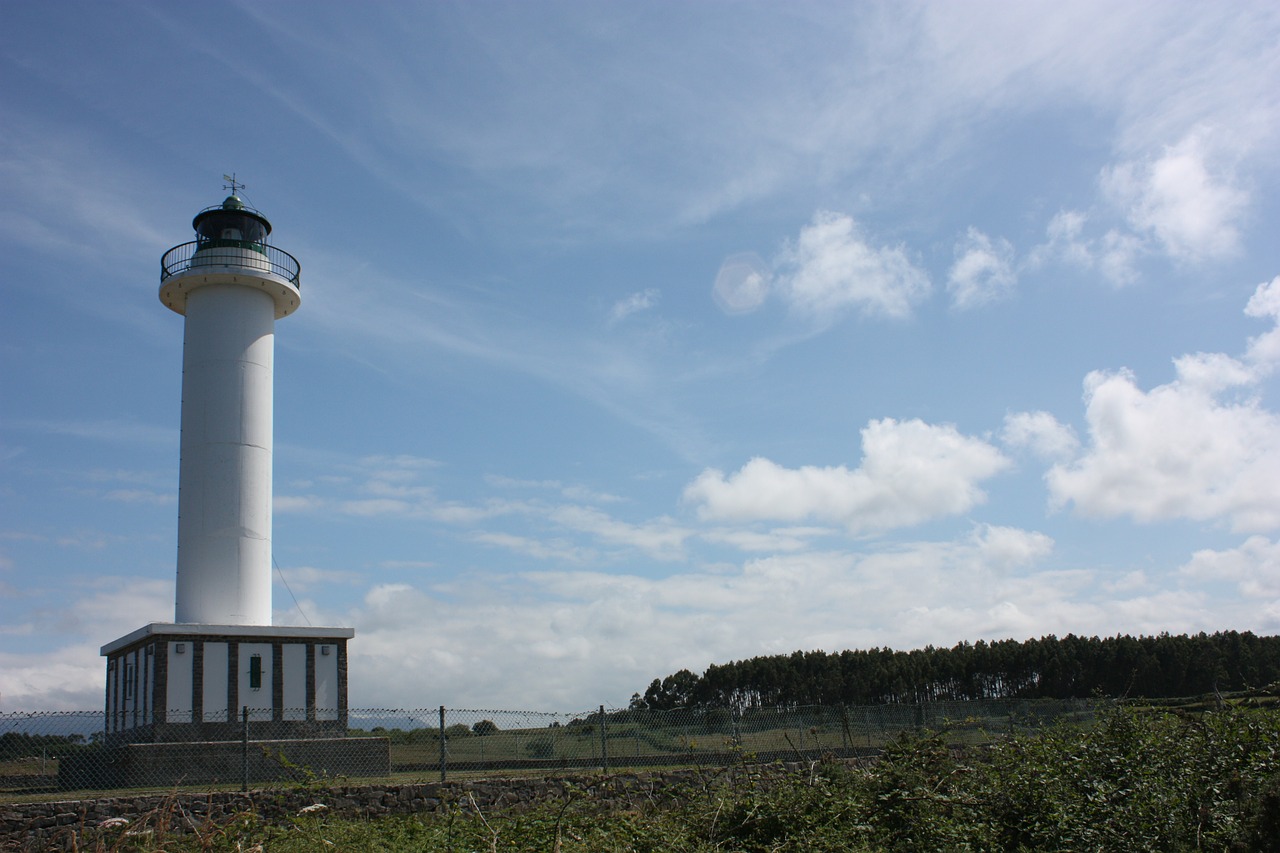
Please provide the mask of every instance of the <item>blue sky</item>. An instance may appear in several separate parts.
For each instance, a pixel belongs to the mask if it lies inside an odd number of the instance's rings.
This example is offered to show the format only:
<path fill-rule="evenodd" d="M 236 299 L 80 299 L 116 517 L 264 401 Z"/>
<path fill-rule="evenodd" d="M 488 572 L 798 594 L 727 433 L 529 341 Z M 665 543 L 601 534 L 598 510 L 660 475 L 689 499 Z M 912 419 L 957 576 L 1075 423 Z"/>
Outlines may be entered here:
<path fill-rule="evenodd" d="M 655 677 L 755 655 L 1059 635 L 1280 629 L 1280 262 L 1278 189 L 1280 10 L 1274 3 L 155 3 L 9 3 L 0 30 L 0 564 L 0 710 L 101 707 L 102 643 L 173 613 L 182 321 L 157 300 L 159 256 L 189 238 L 193 213 L 223 198 L 221 174 L 234 171 L 302 267 L 303 307 L 276 328 L 275 622 L 352 627 L 352 706 L 559 709 L 622 706 Z"/>

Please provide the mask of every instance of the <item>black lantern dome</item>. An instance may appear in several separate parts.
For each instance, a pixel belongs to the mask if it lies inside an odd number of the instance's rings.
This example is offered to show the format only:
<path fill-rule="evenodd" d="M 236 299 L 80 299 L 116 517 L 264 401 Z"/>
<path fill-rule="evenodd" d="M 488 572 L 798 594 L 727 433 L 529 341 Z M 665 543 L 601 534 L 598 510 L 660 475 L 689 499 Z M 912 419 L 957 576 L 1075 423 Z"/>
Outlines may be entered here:
<path fill-rule="evenodd" d="M 221 247 L 234 247 L 261 250 L 272 229 L 268 220 L 259 212 L 246 206 L 238 196 L 233 194 L 227 197 L 220 206 L 207 208 L 196 215 L 192 223 L 197 236 L 198 249 Z"/>

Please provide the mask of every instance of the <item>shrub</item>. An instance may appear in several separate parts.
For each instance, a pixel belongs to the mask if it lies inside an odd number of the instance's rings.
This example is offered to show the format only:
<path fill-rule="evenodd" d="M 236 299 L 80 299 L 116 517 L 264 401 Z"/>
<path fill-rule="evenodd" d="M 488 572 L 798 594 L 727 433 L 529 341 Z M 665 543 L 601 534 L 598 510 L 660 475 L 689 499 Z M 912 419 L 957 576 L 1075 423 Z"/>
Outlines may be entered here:
<path fill-rule="evenodd" d="M 553 757 L 555 749 L 555 742 L 553 738 L 549 737 L 537 737 L 529 740 L 525 745 L 525 749 L 531 757 L 541 759 Z"/>

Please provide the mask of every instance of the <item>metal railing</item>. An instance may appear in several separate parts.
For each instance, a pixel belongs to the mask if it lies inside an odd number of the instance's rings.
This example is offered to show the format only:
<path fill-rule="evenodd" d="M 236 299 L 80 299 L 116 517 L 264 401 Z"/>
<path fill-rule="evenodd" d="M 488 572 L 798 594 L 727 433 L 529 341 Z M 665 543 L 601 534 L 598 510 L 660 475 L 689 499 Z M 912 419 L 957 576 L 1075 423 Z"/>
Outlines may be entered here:
<path fill-rule="evenodd" d="M 277 276 L 300 288 L 300 264 L 291 254 L 273 246 L 241 240 L 216 240 L 212 241 L 194 241 L 175 246 L 162 256 L 161 283 L 175 275 L 185 273 L 204 266 L 234 266 L 245 267 Z"/>
<path fill-rule="evenodd" d="M 123 743 L 104 733 L 104 712 L 44 712 L 0 714 L 0 800 L 46 794 L 58 797 L 119 789 L 232 788 L 292 782 L 446 779 L 448 774 L 490 775 L 575 773 L 651 767 L 721 767 L 743 762 L 802 761 L 870 756 L 905 731 L 938 730 L 954 745 L 981 744 L 1064 720 L 1088 724 L 1099 705 L 1091 700 L 1008 700 L 940 703 L 919 705 L 825 706 L 738 711 L 716 708 L 665 711 L 596 709 L 578 713 L 444 709 L 349 709 L 345 731 L 308 738 L 281 739 L 268 722 L 255 721 L 247 708 L 217 741 Z"/>

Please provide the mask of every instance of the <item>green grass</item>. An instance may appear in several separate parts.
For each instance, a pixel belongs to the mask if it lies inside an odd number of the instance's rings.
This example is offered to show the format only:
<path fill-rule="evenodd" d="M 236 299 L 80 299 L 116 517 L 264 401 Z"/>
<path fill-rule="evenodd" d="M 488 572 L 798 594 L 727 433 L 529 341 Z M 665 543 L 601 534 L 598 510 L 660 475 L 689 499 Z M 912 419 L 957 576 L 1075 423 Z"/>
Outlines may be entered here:
<path fill-rule="evenodd" d="M 611 724 L 608 729 L 607 747 L 610 764 L 625 764 L 628 759 L 658 756 L 683 757 L 697 764 L 698 757 L 740 752 L 756 754 L 783 754 L 798 758 L 812 758 L 831 751 L 880 748 L 893 739 L 898 730 L 857 720 L 844 722 L 833 712 L 780 728 L 770 719 L 758 730 L 748 723 L 736 729 L 728 722 L 713 726 L 693 722 L 687 725 L 648 726 L 640 723 Z M 489 735 L 452 736 L 448 740 L 448 764 L 461 765 L 535 759 L 589 761 L 601 758 L 600 735 L 594 727 L 572 728 L 562 727 L 498 731 Z M 390 732 L 392 766 L 439 767 L 440 743 L 434 731 Z M 1006 715 L 954 722 L 931 718 L 927 722 L 936 726 L 947 725 L 958 744 L 978 744 L 1009 733 L 1014 726 Z"/>

